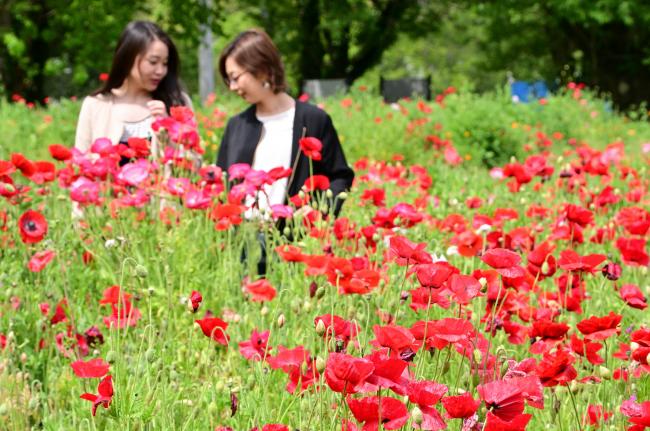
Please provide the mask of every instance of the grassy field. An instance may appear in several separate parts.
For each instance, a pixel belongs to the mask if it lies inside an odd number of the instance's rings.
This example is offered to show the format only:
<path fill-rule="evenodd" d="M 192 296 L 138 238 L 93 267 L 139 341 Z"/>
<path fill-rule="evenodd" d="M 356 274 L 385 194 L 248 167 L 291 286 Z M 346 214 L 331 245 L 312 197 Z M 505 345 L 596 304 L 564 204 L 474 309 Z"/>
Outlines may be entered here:
<path fill-rule="evenodd" d="M 94 159 L 65 153 L 73 144 L 79 101 L 52 101 L 47 108 L 31 108 L 20 103 L 0 104 L 0 352 L 0 420 L 3 429 L 148 430 L 362 430 L 393 429 L 534 430 L 641 429 L 650 423 L 650 333 L 646 302 L 650 289 L 648 273 L 650 126 L 644 111 L 622 115 L 608 110 L 606 102 L 575 86 L 538 103 L 513 104 L 505 94 L 459 94 L 451 88 L 432 102 L 414 101 L 388 106 L 362 88 L 318 103 L 331 115 L 356 178 L 338 219 L 324 217 L 324 200 L 313 197 L 299 212 L 292 203 L 283 233 L 269 221 L 240 219 L 245 207 L 209 164 L 213 162 L 227 118 L 245 107 L 232 97 L 218 97 L 197 109 L 197 128 L 205 153 L 202 171 L 191 171 L 179 160 L 169 160 L 171 177 L 145 158 L 120 168 L 112 148 L 98 149 Z M 259 232 L 264 234 L 271 255 L 266 279 L 255 275 Z M 82 217 L 72 218 L 74 201 L 80 205 Z"/>

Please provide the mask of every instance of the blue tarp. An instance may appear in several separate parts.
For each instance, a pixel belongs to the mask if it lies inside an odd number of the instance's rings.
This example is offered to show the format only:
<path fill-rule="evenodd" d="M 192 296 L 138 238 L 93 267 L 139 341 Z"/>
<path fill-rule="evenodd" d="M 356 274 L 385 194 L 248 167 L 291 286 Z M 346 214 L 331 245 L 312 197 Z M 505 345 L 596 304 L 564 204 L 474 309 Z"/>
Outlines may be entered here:
<path fill-rule="evenodd" d="M 538 99 L 547 97 L 548 93 L 548 89 L 544 81 L 539 80 L 531 83 L 524 81 L 514 81 L 511 85 L 511 94 L 514 101 L 524 103 L 528 103 L 532 99 Z"/>

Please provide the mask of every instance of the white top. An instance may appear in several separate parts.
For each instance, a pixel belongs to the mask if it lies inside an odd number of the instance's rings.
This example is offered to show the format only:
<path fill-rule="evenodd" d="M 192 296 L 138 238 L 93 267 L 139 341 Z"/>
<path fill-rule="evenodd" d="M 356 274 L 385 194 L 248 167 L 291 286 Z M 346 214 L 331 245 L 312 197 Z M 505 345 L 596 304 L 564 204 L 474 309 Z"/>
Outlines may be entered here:
<path fill-rule="evenodd" d="M 291 157 L 293 134 L 293 126 L 295 114 L 295 106 L 288 110 L 281 113 L 269 116 L 256 116 L 263 125 L 262 137 L 258 144 L 253 158 L 252 169 L 267 171 L 278 167 L 289 168 L 291 164 Z M 265 193 L 258 193 L 258 208 L 262 210 L 267 209 L 274 205 L 284 203 L 288 178 L 283 178 L 270 185 L 265 185 L 263 189 Z M 248 197 L 245 204 L 250 207 L 254 201 L 254 197 Z M 246 218 L 252 218 L 255 213 L 247 209 Z"/>
<path fill-rule="evenodd" d="M 124 121 L 124 128 L 123 133 L 120 139 L 120 142 L 127 142 L 129 138 L 133 137 L 140 138 L 150 138 L 153 133 L 151 127 L 154 118 L 150 115 L 141 120 L 133 122 L 129 121 Z"/>

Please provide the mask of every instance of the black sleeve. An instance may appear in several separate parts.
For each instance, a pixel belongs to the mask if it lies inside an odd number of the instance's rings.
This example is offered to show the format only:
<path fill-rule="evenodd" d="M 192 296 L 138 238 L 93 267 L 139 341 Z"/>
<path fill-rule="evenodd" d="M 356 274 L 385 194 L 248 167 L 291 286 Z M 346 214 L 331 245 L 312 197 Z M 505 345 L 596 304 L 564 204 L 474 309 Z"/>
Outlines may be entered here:
<path fill-rule="evenodd" d="M 336 131 L 329 115 L 327 115 L 325 121 L 321 140 L 323 145 L 321 163 L 323 171 L 322 173 L 328 177 L 330 181 L 330 188 L 333 193 L 333 200 L 330 206 L 333 209 L 335 217 L 339 214 L 343 200 L 336 198 L 340 193 L 349 190 L 352 184 L 354 177 L 354 172 L 348 165 Z"/>
<path fill-rule="evenodd" d="M 230 140 L 231 121 L 228 121 L 226 128 L 224 132 L 218 152 L 217 156 L 216 165 L 224 171 L 228 170 L 228 144 Z"/>

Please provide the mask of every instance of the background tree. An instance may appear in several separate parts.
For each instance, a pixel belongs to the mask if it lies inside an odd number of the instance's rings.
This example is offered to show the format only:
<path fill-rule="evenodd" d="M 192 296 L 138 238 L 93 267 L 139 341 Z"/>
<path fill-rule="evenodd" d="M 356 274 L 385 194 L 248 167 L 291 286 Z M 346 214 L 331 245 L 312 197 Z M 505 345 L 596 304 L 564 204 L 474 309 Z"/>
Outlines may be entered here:
<path fill-rule="evenodd" d="M 351 82 L 362 76 L 369 69 L 379 63 L 384 52 L 397 41 L 399 34 L 416 34 L 423 37 L 437 29 L 440 6 L 435 6 L 433 2 L 417 0 L 291 0 L 283 3 L 264 0 L 243 0 L 236 7 L 245 7 L 259 25 L 267 30 L 282 52 L 294 84 L 300 83 L 303 79 L 320 78 L 344 78 Z"/>
<path fill-rule="evenodd" d="M 73 94 L 85 94 L 98 86 L 97 76 L 101 72 L 108 71 L 117 39 L 125 25 L 133 19 L 152 19 L 168 31 L 183 53 L 189 51 L 195 54 L 200 35 L 199 25 L 213 16 L 217 18 L 208 20 L 218 30 L 218 1 L 213 2 L 214 7 L 208 7 L 200 0 L 183 1 L 177 0 L 132 0 L 126 5 L 122 0 L 7 0 L 0 4 L 0 80 L 6 95 L 17 93 L 31 101 L 42 101 L 45 96 L 61 96 Z M 182 55 L 182 61 L 189 61 L 191 73 L 197 61 L 194 55 Z"/>

